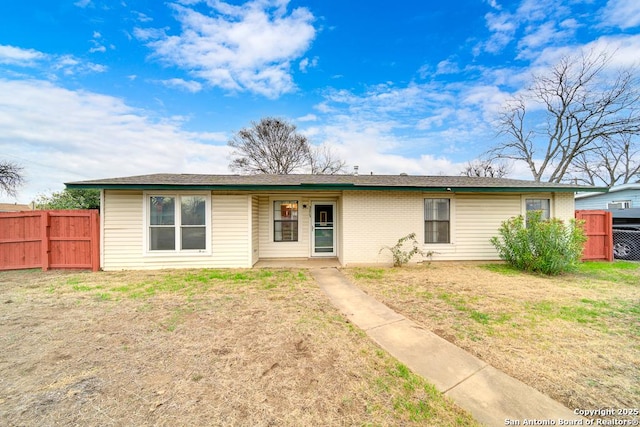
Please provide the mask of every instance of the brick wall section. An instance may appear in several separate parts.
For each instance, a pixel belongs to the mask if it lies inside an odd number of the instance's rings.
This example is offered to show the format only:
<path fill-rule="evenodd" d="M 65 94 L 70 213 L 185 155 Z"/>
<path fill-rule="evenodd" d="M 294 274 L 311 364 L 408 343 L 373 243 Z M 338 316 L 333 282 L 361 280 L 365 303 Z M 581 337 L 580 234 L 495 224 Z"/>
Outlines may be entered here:
<path fill-rule="evenodd" d="M 344 264 L 365 263 L 390 263 L 392 258 L 388 251 L 378 252 L 385 245 L 392 246 L 400 238 L 412 232 L 417 233 L 418 239 L 422 239 L 423 228 L 423 197 L 419 194 L 408 192 L 360 191 L 345 191 L 342 202 L 343 216 L 343 260 Z"/>
<path fill-rule="evenodd" d="M 555 193 L 554 202 L 554 216 L 558 218 L 567 223 L 575 217 L 575 208 L 574 193 Z"/>

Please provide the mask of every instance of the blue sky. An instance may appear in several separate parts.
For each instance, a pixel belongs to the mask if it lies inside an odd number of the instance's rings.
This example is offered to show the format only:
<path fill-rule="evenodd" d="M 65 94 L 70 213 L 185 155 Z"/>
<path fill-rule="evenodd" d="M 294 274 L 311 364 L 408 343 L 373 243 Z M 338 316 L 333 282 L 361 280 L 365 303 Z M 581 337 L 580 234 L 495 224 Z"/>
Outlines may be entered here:
<path fill-rule="evenodd" d="M 463 0 L 455 2 L 398 1 L 257 0 L 253 1 L 175 0 L 165 1 L 37 0 L 26 2 L 4 2 L 0 9 L 0 158 L 21 164 L 27 181 L 16 200 L 0 194 L 0 202 L 30 202 L 36 195 L 61 190 L 64 182 L 160 172 L 183 173 L 228 173 L 229 150 L 226 144 L 234 132 L 268 115 L 288 119 L 316 145 L 326 144 L 351 167 L 358 165 L 361 173 L 458 174 L 467 162 L 475 159 L 498 140 L 493 123 L 506 98 L 526 87 L 532 71 L 544 70 L 566 54 L 591 49 L 611 51 L 616 65 L 634 65 L 640 58 L 640 3 L 636 0 Z M 531 178 L 523 165 L 513 165 L 511 177 Z"/>

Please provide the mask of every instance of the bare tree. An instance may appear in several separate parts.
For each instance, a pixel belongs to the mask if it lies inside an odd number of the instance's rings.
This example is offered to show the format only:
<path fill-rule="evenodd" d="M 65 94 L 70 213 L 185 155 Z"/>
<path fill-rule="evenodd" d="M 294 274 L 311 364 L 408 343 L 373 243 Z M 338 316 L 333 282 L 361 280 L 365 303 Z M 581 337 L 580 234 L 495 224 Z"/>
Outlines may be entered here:
<path fill-rule="evenodd" d="M 504 163 L 495 163 L 490 160 L 477 160 L 473 162 L 468 162 L 461 173 L 461 175 L 471 177 L 487 177 L 502 178 L 506 176 L 510 173 L 510 168 Z"/>
<path fill-rule="evenodd" d="M 499 130 L 507 139 L 489 151 L 491 157 L 527 162 L 535 181 L 561 182 L 566 179 L 569 171 L 580 159 L 591 159 L 591 152 L 604 149 L 606 142 L 626 137 L 640 133 L 640 97 L 635 69 L 617 70 L 612 78 L 609 65 L 611 58 L 605 54 L 590 53 L 576 56 L 566 56 L 546 74 L 535 75 L 532 86 L 523 93 L 513 97 L 500 118 Z M 544 109 L 536 109 L 536 104 Z"/>
<path fill-rule="evenodd" d="M 282 119 L 269 117 L 261 119 L 258 123 L 252 121 L 252 126 L 239 130 L 227 144 L 234 149 L 230 168 L 235 171 L 251 174 L 288 174 L 298 172 L 310 171 L 315 174 L 332 174 L 339 173 L 344 167 L 344 162 L 334 157 L 327 146 L 314 147 L 310 144 L 307 138 L 297 132 L 296 126 Z"/>
<path fill-rule="evenodd" d="M 311 147 L 310 151 L 309 164 L 312 174 L 322 174 L 333 175 L 346 172 L 345 171 L 346 162 L 336 157 L 328 145 L 317 146 Z"/>
<path fill-rule="evenodd" d="M 581 153 L 575 160 L 570 171 L 574 181 L 590 185 L 603 185 L 609 187 L 618 184 L 626 184 L 640 179 L 640 145 L 628 135 L 624 135 L 619 138 L 605 140 L 602 145 L 589 152 Z"/>
<path fill-rule="evenodd" d="M 23 168 L 14 163 L 7 161 L 0 161 L 0 193 L 4 192 L 8 195 L 13 197 L 17 196 L 17 188 L 24 184 L 24 178 L 22 174 L 22 170 Z"/>

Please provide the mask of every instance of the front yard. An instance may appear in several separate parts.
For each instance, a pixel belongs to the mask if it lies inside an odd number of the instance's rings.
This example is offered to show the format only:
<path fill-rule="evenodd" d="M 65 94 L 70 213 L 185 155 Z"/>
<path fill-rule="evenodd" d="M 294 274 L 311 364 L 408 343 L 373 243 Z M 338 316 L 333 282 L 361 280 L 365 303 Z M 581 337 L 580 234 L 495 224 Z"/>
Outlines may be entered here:
<path fill-rule="evenodd" d="M 145 426 L 249 425 L 253 426 L 388 425 L 477 426 L 470 416 L 449 402 L 431 386 L 381 350 L 335 310 L 305 270 L 192 270 L 188 271 L 121 272 L 98 273 L 22 271 L 0 272 L 0 424 L 8 426 Z"/>
<path fill-rule="evenodd" d="M 406 316 L 499 369 L 552 397 L 571 409 L 618 408 L 640 408 L 640 264 L 628 262 L 611 263 L 584 263 L 579 273 L 551 278 L 516 272 L 502 264 L 436 263 L 420 266 L 390 269 L 358 268 L 343 270 L 360 288 Z"/>
<path fill-rule="evenodd" d="M 365 334 L 346 321 L 331 304 L 305 270 L 259 270 L 203 270 L 99 273 L 20 271 L 0 273 L 0 424 L 11 426 L 74 425 L 98 426 L 123 425 L 406 425 L 478 425 L 466 414 L 370 341 Z M 584 264 L 580 273 L 549 278 L 515 272 L 501 264 L 441 263 L 401 268 L 352 268 L 343 270 L 358 286 L 404 315 L 509 374 L 551 396 L 572 409 L 640 408 L 640 264 L 618 262 L 611 264 Z"/>

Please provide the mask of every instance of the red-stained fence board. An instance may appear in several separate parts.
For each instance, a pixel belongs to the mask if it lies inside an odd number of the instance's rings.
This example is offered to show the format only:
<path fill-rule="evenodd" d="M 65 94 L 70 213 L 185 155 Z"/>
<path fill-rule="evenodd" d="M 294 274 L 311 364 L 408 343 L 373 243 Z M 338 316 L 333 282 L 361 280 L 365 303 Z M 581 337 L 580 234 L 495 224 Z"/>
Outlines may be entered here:
<path fill-rule="evenodd" d="M 0 270 L 40 268 L 44 270 L 53 269 L 90 269 L 94 271 L 99 270 L 99 216 L 97 210 L 51 210 L 49 211 L 31 211 L 4 213 L 0 213 Z"/>
<path fill-rule="evenodd" d="M 613 240 L 612 219 L 611 212 L 602 210 L 577 210 L 575 213 L 575 219 L 585 221 L 584 225 L 585 233 L 587 237 L 583 254 L 583 260 L 594 260 L 613 261 Z"/>

